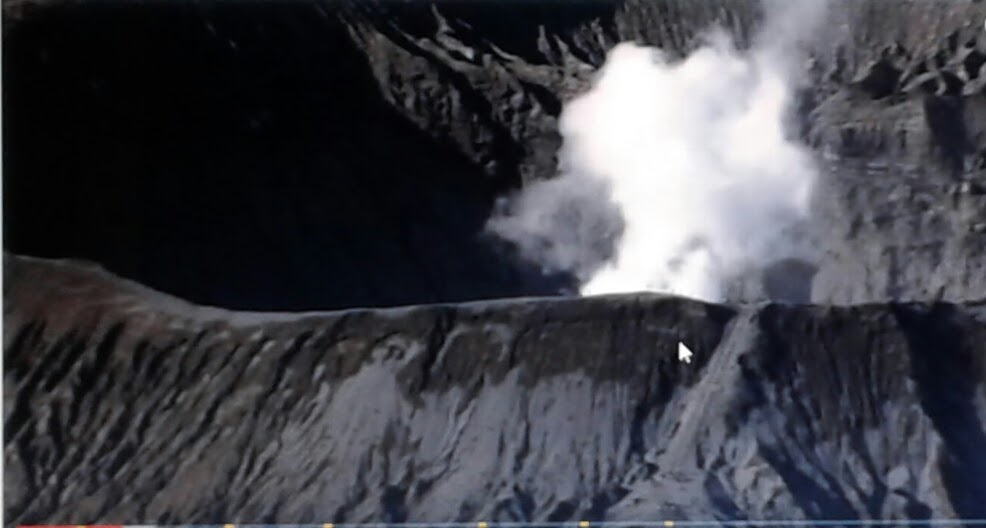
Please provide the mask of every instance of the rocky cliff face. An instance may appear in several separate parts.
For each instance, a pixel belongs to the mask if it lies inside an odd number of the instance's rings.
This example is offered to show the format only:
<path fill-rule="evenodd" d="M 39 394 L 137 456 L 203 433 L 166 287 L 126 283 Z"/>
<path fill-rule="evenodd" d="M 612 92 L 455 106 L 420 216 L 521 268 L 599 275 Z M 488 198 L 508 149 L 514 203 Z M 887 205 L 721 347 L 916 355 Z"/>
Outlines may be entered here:
<path fill-rule="evenodd" d="M 11 3 L 7 5 L 4 63 L 9 72 L 5 96 L 6 248 L 22 254 L 92 259 L 129 278 L 197 302 L 247 309 L 316 309 L 407 304 L 557 293 L 571 289 L 570 277 L 543 274 L 482 233 L 494 201 L 531 180 L 551 177 L 556 171 L 557 119 L 565 102 L 586 87 L 611 46 L 627 39 L 654 45 L 680 55 L 696 46 L 696 34 L 714 24 L 727 28 L 742 45 L 749 41 L 763 14 L 759 0 L 637 1 L 458 3 L 384 2 L 259 4 Z M 802 99 L 803 136 L 827 161 L 814 219 L 824 254 L 802 300 L 845 303 L 906 299 L 976 299 L 986 294 L 983 153 L 986 116 L 980 72 L 986 59 L 985 7 L 976 1 L 831 1 L 826 23 L 814 38 L 805 70 L 812 80 Z"/>
<path fill-rule="evenodd" d="M 78 264 L 7 257 L 5 273 L 5 368 L 5 506 L 8 522 L 259 522 L 775 518 L 874 518 L 983 517 L 986 465 L 986 359 L 986 309 L 980 304 L 904 304 L 840 307 L 770 305 L 725 307 L 654 295 L 547 300 L 537 299 L 308 314 L 258 314 L 198 308 Z M 675 358 L 679 340 L 696 352 L 690 365 Z"/>
<path fill-rule="evenodd" d="M 570 277 L 545 276 L 481 233 L 496 198 L 556 171 L 557 118 L 565 101 L 585 88 L 612 44 L 633 39 L 685 54 L 709 23 L 720 23 L 746 44 L 763 16 L 758 1 L 628 0 L 624 2 L 183 4 L 6 3 L 4 37 L 5 248 L 16 253 L 95 260 L 120 275 L 200 304 L 257 309 L 343 308 L 517 297 L 493 302 L 279 315 L 203 308 L 75 262 L 4 257 L 5 513 L 10 522 L 273 522 L 832 517 L 985 517 L 986 427 L 983 300 L 986 296 L 986 183 L 983 179 L 985 3 L 836 1 L 804 67 L 813 82 L 803 95 L 801 133 L 827 166 L 814 211 L 823 257 L 802 297 L 815 305 L 755 304 L 716 306 L 652 295 L 577 299 L 526 299 L 571 288 Z M 692 364 L 678 364 L 673 353 L 682 340 L 697 353 Z"/>

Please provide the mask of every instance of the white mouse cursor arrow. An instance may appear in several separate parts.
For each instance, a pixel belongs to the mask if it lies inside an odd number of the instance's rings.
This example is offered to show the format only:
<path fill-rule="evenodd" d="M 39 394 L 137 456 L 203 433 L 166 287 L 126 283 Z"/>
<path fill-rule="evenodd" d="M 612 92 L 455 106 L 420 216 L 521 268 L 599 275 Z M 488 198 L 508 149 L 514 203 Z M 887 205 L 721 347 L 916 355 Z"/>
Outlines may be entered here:
<path fill-rule="evenodd" d="M 678 357 L 679 361 L 686 363 L 690 363 L 693 354 L 691 350 L 681 342 L 679 342 L 678 347 Z"/>

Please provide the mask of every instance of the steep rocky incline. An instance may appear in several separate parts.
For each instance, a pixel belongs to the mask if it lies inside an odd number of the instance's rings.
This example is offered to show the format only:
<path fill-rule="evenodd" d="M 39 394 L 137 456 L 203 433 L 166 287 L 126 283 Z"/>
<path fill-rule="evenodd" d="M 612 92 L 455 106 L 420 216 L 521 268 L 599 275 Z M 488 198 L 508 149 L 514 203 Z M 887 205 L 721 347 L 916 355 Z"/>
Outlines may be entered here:
<path fill-rule="evenodd" d="M 818 32 L 807 36 L 805 74 L 809 80 L 802 102 L 803 136 L 823 160 L 823 179 L 816 193 L 815 223 L 823 255 L 810 288 L 810 299 L 817 302 L 854 303 L 899 299 L 978 299 L 986 293 L 986 104 L 981 73 L 986 63 L 986 8 L 979 2 L 925 1 L 896 2 L 832 0 Z M 466 7 L 441 4 L 433 9 L 431 24 L 406 24 L 409 8 L 383 7 L 355 23 L 360 47 L 366 51 L 385 98 L 426 132 L 452 142 L 478 163 L 484 163 L 483 153 L 520 150 L 516 171 L 522 180 L 551 177 L 555 170 L 558 114 L 565 101 L 586 88 L 609 48 L 621 41 L 642 42 L 682 55 L 697 46 L 699 32 L 715 25 L 728 29 L 742 46 L 750 41 L 763 14 L 758 0 L 644 1 L 586 3 L 571 11 L 541 7 L 530 17 L 507 15 L 513 5 Z M 483 137 L 492 138 L 491 147 L 472 153 Z M 578 23 L 560 17 L 561 12 L 586 18 Z M 421 82 L 422 75 L 430 77 L 437 87 Z"/>
<path fill-rule="evenodd" d="M 16 254 L 85 258 L 106 267 L 4 254 L 4 510 L 9 523 L 178 522 L 275 522 L 834 517 L 880 518 L 986 517 L 986 310 L 986 124 L 984 2 L 831 0 L 828 19 L 809 44 L 800 131 L 826 169 L 816 197 L 817 241 L 824 254 L 809 289 L 814 305 L 748 304 L 720 307 L 656 294 L 578 299 L 524 297 L 567 291 L 570 278 L 544 275 L 481 234 L 498 196 L 556 172 L 557 121 L 565 101 L 584 90 L 614 43 L 633 39 L 685 54 L 708 24 L 720 23 L 747 45 L 762 17 L 761 3 L 751 0 L 630 0 L 571 2 L 102 3 L 29 1 L 4 3 L 4 245 Z M 191 304 L 178 298 L 229 308 L 287 310 L 381 306 L 516 297 L 512 300 L 314 313 L 237 312 Z M 675 360 L 679 340 L 696 351 L 691 365 Z"/>
<path fill-rule="evenodd" d="M 586 89 L 610 46 L 632 39 L 682 55 L 697 45 L 697 34 L 717 23 L 746 45 L 763 17 L 760 0 L 596 0 L 577 2 L 534 2 L 423 2 L 155 3 L 5 2 L 4 64 L 9 73 L 4 89 L 5 248 L 21 254 L 92 259 L 129 278 L 193 301 L 235 308 L 293 310 L 397 305 L 560 293 L 572 289 L 569 276 L 545 276 L 482 232 L 497 199 L 527 182 L 553 176 L 560 139 L 556 123 L 566 100 Z M 986 119 L 981 71 L 986 60 L 985 3 L 960 0 L 830 0 L 827 20 L 809 40 L 801 131 L 827 166 L 817 197 L 818 244 L 824 253 L 809 291 L 813 301 L 843 303 L 935 298 L 958 300 L 986 297 L 986 182 L 983 177 Z"/>
<path fill-rule="evenodd" d="M 8 523 L 178 522 L 267 522 L 761 518 L 873 518 L 984 517 L 986 458 L 986 322 L 983 304 L 909 304 L 838 307 L 768 305 L 727 307 L 653 295 L 547 300 L 527 299 L 458 305 L 298 314 L 240 313 L 192 306 L 80 263 L 7 256 L 4 262 L 5 515 Z M 674 355 L 681 340 L 696 352 L 692 364 L 679 363 Z"/>
<path fill-rule="evenodd" d="M 536 2 L 526 11 L 513 3 L 458 4 L 440 2 L 429 11 L 417 4 L 356 2 L 356 13 L 345 16 L 361 48 L 366 52 L 384 98 L 429 133 L 442 136 L 444 131 L 465 153 L 480 146 L 472 159 L 483 163 L 481 155 L 522 148 L 519 172 L 529 178 L 547 178 L 555 172 L 550 142 L 557 141 L 556 120 L 564 101 L 588 88 L 592 74 L 604 61 L 607 50 L 619 42 L 632 41 L 657 46 L 680 57 L 700 44 L 699 34 L 715 25 L 727 29 L 742 47 L 749 43 L 762 17 L 761 0 L 641 0 L 621 2 L 596 1 L 570 6 Z M 816 83 L 805 104 L 819 111 L 815 141 L 848 157 L 855 147 L 865 156 L 877 153 L 877 131 L 893 139 L 900 126 L 918 135 L 929 133 L 920 122 L 903 123 L 909 116 L 900 110 L 883 112 L 886 106 L 908 105 L 925 94 L 974 96 L 982 93 L 983 81 L 978 75 L 986 57 L 986 37 L 981 29 L 986 9 L 977 2 L 907 1 L 900 2 L 829 0 L 826 18 L 816 34 L 805 36 L 810 48 L 805 69 Z M 879 106 L 880 111 L 854 119 L 837 111 Z M 483 137 L 503 140 L 503 144 L 486 144 Z M 921 158 L 926 152 L 910 148 L 909 153 Z"/>

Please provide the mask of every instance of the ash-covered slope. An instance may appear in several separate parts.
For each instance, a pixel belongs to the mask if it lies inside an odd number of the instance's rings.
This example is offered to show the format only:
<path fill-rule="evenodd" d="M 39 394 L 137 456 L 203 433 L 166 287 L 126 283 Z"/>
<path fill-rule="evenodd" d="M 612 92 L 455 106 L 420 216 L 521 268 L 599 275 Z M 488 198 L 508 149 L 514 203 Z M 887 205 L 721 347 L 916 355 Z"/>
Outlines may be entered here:
<path fill-rule="evenodd" d="M 565 102 L 585 89 L 611 46 L 626 39 L 656 45 L 678 56 L 695 47 L 698 33 L 718 23 L 745 45 L 763 16 L 760 0 L 603 0 L 584 2 L 372 2 L 168 3 L 10 2 L 5 4 L 4 69 L 5 249 L 24 254 L 91 259 L 126 277 L 190 300 L 233 308 L 293 310 L 395 305 L 558 293 L 571 289 L 572 281 L 511 258 L 482 228 L 497 198 L 529 181 L 554 176 L 560 139 L 556 123 Z M 829 16 L 804 67 L 815 82 L 803 95 L 803 136 L 828 160 L 815 218 L 824 255 L 804 299 L 841 303 L 938 298 L 956 300 L 986 297 L 986 188 L 982 167 L 986 121 L 981 71 L 986 60 L 985 4 L 971 1 L 830 0 Z"/>
<path fill-rule="evenodd" d="M 245 313 L 199 308 L 126 282 L 93 266 L 5 256 L 5 514 L 9 523 L 257 522 L 773 518 L 983 518 L 986 468 L 986 321 L 982 304 L 910 304 L 837 307 L 767 305 L 724 307 L 653 295 L 557 300 L 523 299 L 484 303 L 289 315 Z M 697 354 L 690 365 L 674 358 L 678 341 L 686 342 Z"/>
<path fill-rule="evenodd" d="M 983 300 L 986 296 L 986 185 L 982 177 L 986 5 L 980 2 L 837 0 L 805 66 L 815 83 L 803 95 L 802 134 L 827 164 L 815 211 L 823 257 L 806 299 L 859 306 L 713 305 L 653 295 L 573 299 L 532 299 L 324 313 L 260 314 L 201 308 L 79 263 L 4 257 L 5 514 L 14 523 L 576 519 L 986 517 L 986 421 Z M 752 0 L 629 0 L 622 2 L 302 3 L 101 3 L 13 2 L 4 4 L 4 248 L 22 254 L 83 257 L 149 286 L 197 302 L 234 308 L 296 309 L 391 305 L 556 293 L 571 283 L 513 260 L 481 233 L 495 200 L 513 188 L 555 174 L 558 117 L 565 100 L 583 90 L 613 44 L 634 39 L 685 54 L 709 23 L 719 22 L 745 43 L 761 20 L 760 3 Z M 697 352 L 693 364 L 680 364 L 674 356 L 679 340 Z"/>

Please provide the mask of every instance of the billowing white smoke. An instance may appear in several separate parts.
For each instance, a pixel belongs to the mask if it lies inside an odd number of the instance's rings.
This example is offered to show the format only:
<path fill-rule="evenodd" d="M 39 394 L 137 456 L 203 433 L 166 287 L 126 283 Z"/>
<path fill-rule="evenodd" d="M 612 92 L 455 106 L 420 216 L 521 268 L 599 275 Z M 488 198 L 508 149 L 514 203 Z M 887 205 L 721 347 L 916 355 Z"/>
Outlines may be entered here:
<path fill-rule="evenodd" d="M 796 59 L 792 54 L 797 36 L 807 29 L 790 10 L 775 12 L 751 48 L 740 53 L 723 32 L 710 33 L 706 45 L 683 60 L 673 61 L 658 49 L 622 44 L 612 49 L 591 90 L 567 104 L 559 121 L 563 140 L 559 177 L 528 187 L 489 222 L 489 228 L 548 269 L 574 272 L 580 279 L 582 294 L 640 291 L 661 291 L 714 301 L 724 300 L 728 281 L 784 258 L 804 257 L 805 249 L 792 230 L 805 219 L 815 173 L 811 155 L 786 131 L 791 115 Z M 818 18 L 816 12 L 802 15 L 801 22 Z M 791 3 L 804 8 L 811 1 Z"/>

